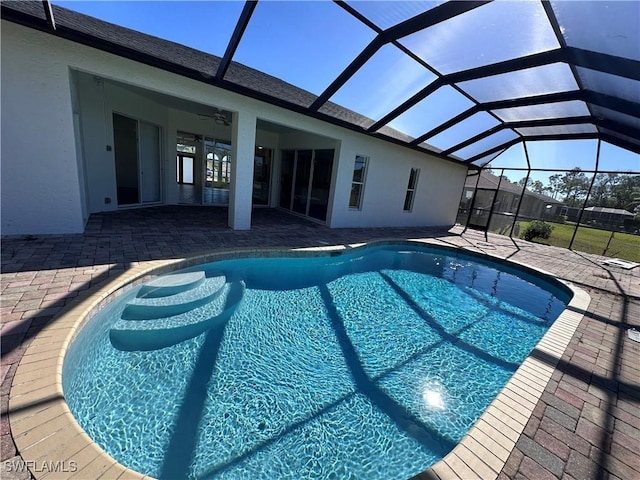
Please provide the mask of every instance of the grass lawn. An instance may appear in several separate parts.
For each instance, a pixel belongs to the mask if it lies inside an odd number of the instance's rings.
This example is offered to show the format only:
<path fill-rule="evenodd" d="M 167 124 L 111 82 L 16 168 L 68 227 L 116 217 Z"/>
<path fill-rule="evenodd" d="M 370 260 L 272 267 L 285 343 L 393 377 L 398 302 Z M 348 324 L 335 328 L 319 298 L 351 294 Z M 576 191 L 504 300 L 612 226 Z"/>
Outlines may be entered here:
<path fill-rule="evenodd" d="M 580 227 L 577 233 L 572 248 L 577 251 L 601 255 L 605 255 L 609 257 L 618 258 L 636 262 L 640 262 L 640 236 L 615 232 L 606 252 L 604 251 L 611 236 L 610 231 L 584 227 Z M 534 241 L 538 243 L 568 248 L 575 226 L 572 224 L 561 224 L 548 222 L 554 227 L 551 235 L 549 239 L 535 239 Z M 528 222 L 520 222 L 520 232 L 522 232 L 528 227 Z"/>

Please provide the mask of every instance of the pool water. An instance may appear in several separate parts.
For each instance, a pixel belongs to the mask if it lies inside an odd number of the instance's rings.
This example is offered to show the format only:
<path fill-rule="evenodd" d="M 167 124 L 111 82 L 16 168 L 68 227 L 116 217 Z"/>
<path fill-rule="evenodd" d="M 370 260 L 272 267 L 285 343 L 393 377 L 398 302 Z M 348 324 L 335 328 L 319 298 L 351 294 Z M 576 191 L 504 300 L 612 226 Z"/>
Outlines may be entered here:
<path fill-rule="evenodd" d="M 224 278 L 229 289 L 207 304 L 162 319 L 126 314 L 141 289 L 134 288 L 97 313 L 73 341 L 63 365 L 63 389 L 71 411 L 90 437 L 119 462 L 142 473 L 159 478 L 238 479 L 377 479 L 408 478 L 432 466 L 456 446 L 569 302 L 567 290 L 540 277 L 484 262 L 452 251 L 405 245 L 366 247 L 342 255 L 308 258 L 254 258 L 227 260 L 191 268 L 186 272 L 203 272 L 207 280 Z"/>

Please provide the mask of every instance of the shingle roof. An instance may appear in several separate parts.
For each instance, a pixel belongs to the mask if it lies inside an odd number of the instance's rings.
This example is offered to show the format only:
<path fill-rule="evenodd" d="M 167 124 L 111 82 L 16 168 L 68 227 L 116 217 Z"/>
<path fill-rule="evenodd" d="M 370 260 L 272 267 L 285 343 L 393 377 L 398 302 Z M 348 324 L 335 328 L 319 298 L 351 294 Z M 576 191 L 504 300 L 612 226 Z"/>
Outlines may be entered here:
<path fill-rule="evenodd" d="M 583 210 L 588 211 L 597 212 L 609 214 L 622 215 L 634 217 L 635 214 L 623 209 L 612 208 L 606 207 L 588 207 Z"/>
<path fill-rule="evenodd" d="M 465 183 L 465 187 L 470 188 L 475 188 L 477 183 L 478 188 L 485 189 L 497 190 L 498 188 L 502 191 L 510 192 L 515 194 L 520 195 L 522 191 L 522 187 L 514 183 L 507 179 L 503 178 L 502 179 L 486 170 L 483 170 L 479 173 L 480 177 L 479 179 L 474 175 L 467 176 Z M 547 203 L 561 204 L 561 202 L 547 195 L 525 190 L 525 195 L 536 198 Z"/>

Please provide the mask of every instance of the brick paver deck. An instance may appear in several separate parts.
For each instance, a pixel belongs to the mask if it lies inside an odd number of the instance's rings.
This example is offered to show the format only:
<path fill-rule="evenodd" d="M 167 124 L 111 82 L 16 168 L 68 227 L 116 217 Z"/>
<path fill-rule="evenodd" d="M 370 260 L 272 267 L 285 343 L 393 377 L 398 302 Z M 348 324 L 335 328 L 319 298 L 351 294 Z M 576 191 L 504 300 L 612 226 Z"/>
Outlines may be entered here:
<path fill-rule="evenodd" d="M 640 330 L 640 267 L 630 270 L 604 266 L 602 257 L 490 235 L 455 228 L 449 231 L 425 228 L 355 229 L 332 229 L 273 210 L 255 210 L 250 231 L 233 231 L 226 228 L 226 209 L 194 207 L 160 207 L 92 216 L 84 234 L 3 238 L 0 309 L 2 325 L 1 398 L 1 454 L 0 477 L 10 479 L 31 478 L 31 472 L 14 468 L 21 457 L 16 448 L 9 419 L 9 396 L 17 367 L 26 349 L 47 359 L 46 344 L 31 344 L 39 332 L 56 322 L 67 304 L 138 266 L 164 259 L 177 259 L 224 249 L 278 247 L 293 248 L 351 244 L 385 238 L 431 239 L 435 241 L 517 261 L 549 272 L 585 290 L 591 297 L 591 302 L 520 435 L 515 438 L 515 447 L 503 452 L 498 438 L 477 438 L 478 451 L 485 451 L 487 457 L 480 466 L 464 457 L 420 476 L 426 478 L 447 477 L 454 469 L 461 478 L 485 478 L 487 474 L 503 479 L 614 479 L 631 480 L 640 478 L 640 344 L 629 339 L 626 331 L 632 327 Z M 33 362 L 36 376 L 47 376 L 47 360 Z M 105 467 L 103 478 L 111 478 L 119 470 Z M 13 395 L 25 384 L 16 382 Z M 544 352 L 538 352 L 538 360 L 545 363 Z M 487 470 L 487 464 L 502 471 Z"/>

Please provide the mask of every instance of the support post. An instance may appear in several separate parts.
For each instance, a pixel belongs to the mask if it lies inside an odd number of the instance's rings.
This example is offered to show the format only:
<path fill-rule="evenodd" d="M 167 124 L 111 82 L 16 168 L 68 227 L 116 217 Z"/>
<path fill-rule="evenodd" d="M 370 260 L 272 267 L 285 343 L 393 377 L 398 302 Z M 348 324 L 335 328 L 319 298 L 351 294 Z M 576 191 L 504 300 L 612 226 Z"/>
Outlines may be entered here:
<path fill-rule="evenodd" d="M 526 142 L 523 142 L 523 146 L 526 160 L 527 164 L 527 173 L 525 179 L 525 181 L 520 197 L 516 211 L 515 217 L 513 221 L 509 235 L 510 238 L 512 238 L 513 232 L 518 219 L 523 202 L 528 182 L 530 176 L 531 168 Z"/>
<path fill-rule="evenodd" d="M 257 118 L 255 114 L 249 112 L 233 113 L 232 132 L 232 153 L 231 176 L 229 202 L 228 225 L 235 230 L 248 230 L 251 226 L 252 194 L 256 130 Z"/>

